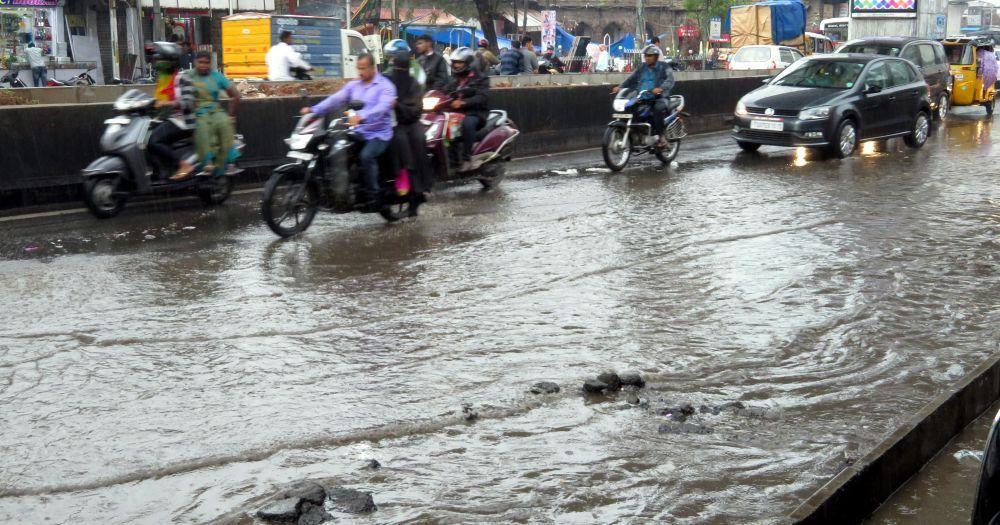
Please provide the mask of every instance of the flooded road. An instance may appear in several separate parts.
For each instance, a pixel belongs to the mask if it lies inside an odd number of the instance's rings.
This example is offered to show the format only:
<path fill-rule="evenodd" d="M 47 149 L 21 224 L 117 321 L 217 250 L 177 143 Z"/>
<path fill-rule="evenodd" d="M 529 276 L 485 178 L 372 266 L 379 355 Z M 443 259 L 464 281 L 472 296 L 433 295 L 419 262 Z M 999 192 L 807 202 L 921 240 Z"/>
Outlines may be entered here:
<path fill-rule="evenodd" d="M 0 301 L 6 306 L 0 335 L 0 522 L 95 523 L 208 522 L 294 479 L 322 478 L 372 492 L 380 510 L 358 523 L 554 522 L 776 523 L 810 493 L 864 453 L 940 391 L 997 349 L 999 191 L 997 186 L 1000 128 L 972 117 L 955 117 L 920 151 L 901 149 L 838 161 L 767 147 L 758 155 L 741 154 L 725 134 L 693 138 L 670 170 L 641 169 L 615 175 L 585 170 L 601 166 L 598 152 L 536 160 L 529 175 L 509 179 L 495 193 L 464 185 L 440 190 L 418 220 L 387 226 L 374 216 L 320 216 L 306 235 L 281 242 L 260 222 L 253 193 L 211 211 L 192 201 L 133 210 L 101 223 L 81 215 L 0 223 Z M 630 409 L 623 396 L 585 397 L 578 392 L 583 380 L 611 368 L 643 372 L 649 383 L 639 394 L 650 403 Z M 697 410 L 690 419 L 711 433 L 659 433 L 664 408 L 688 403 Z M 559 382 L 561 393 L 539 397 L 526 392 L 537 381 Z M 360 469 L 367 458 L 383 463 L 379 471 Z M 738 400 L 742 409 L 710 410 Z"/>

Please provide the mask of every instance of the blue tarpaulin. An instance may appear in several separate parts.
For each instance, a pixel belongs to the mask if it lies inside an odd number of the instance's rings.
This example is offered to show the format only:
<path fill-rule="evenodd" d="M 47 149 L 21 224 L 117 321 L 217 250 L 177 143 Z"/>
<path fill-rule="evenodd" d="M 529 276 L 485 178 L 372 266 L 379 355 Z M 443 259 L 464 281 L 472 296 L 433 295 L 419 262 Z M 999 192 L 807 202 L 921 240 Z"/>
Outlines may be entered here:
<path fill-rule="evenodd" d="M 636 44 L 635 35 L 628 33 L 617 42 L 611 44 L 609 52 L 612 57 L 624 57 L 626 53 L 635 53 Z"/>
<path fill-rule="evenodd" d="M 753 4 L 752 6 L 769 8 L 770 12 L 771 32 L 771 38 L 775 44 L 782 42 L 795 40 L 803 36 L 806 27 L 807 13 L 807 6 L 799 0 L 770 0 Z M 723 33 L 735 33 L 732 26 L 732 8 L 723 21 Z M 751 7 L 746 5 L 732 7 L 733 9 Z"/>
<path fill-rule="evenodd" d="M 472 41 L 469 28 L 443 28 L 438 26 L 410 25 L 403 28 L 408 35 L 417 36 L 428 34 L 436 42 L 442 45 L 454 47 L 461 45 L 469 46 Z M 557 49 L 561 48 L 563 53 L 569 52 L 575 37 L 563 29 L 561 25 L 557 25 L 556 42 Z M 511 47 L 511 40 L 497 36 L 497 46 L 502 49 Z M 480 40 L 485 38 L 483 31 L 476 29 L 472 48 Z M 536 51 L 540 50 L 540 46 L 536 46 Z"/>

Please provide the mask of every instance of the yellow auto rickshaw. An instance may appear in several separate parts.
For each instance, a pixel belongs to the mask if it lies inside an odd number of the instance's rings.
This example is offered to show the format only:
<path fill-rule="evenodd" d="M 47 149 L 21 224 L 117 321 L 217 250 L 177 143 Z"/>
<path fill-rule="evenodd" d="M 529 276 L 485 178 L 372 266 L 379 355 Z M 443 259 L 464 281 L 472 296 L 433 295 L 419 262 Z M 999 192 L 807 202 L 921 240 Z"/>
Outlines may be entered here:
<path fill-rule="evenodd" d="M 992 39 L 987 37 L 951 37 L 941 41 L 944 47 L 950 66 L 953 82 L 951 102 L 952 106 L 961 106 L 982 105 L 986 110 L 988 116 L 993 114 L 996 95 L 995 77 L 991 82 L 984 81 L 984 76 L 979 54 L 980 48 L 989 48 L 991 54 L 994 43 Z"/>

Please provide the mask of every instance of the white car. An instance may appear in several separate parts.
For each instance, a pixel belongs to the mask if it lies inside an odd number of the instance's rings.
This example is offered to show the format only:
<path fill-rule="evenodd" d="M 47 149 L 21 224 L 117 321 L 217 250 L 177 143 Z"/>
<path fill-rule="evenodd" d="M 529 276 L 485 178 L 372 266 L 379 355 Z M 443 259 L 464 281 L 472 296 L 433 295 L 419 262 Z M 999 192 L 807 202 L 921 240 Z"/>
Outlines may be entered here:
<path fill-rule="evenodd" d="M 782 70 L 798 60 L 804 57 L 802 52 L 792 47 L 772 45 L 749 45 L 741 48 L 729 59 L 729 70 Z"/>

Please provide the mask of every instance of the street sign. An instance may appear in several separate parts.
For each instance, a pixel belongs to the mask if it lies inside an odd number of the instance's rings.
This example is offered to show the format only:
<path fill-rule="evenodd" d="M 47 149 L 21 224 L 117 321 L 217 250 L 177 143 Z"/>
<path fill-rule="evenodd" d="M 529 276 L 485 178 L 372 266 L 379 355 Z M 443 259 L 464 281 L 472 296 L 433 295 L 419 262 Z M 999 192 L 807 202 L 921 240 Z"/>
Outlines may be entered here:
<path fill-rule="evenodd" d="M 721 40 L 722 28 L 722 21 L 720 17 L 712 17 L 710 21 L 710 41 L 717 41 Z"/>
<path fill-rule="evenodd" d="M 946 15 L 938 15 L 935 19 L 935 24 L 934 33 L 932 38 L 937 39 L 944 39 L 947 35 L 947 19 Z"/>

